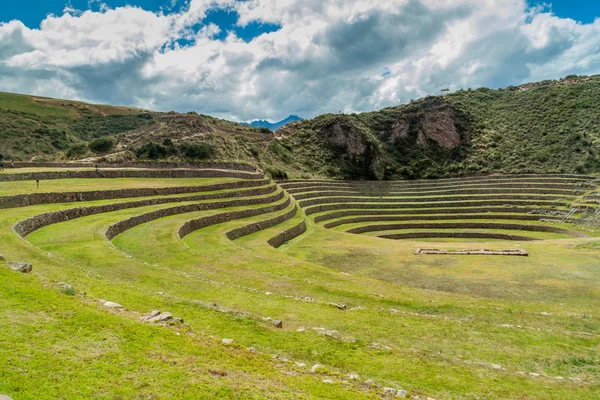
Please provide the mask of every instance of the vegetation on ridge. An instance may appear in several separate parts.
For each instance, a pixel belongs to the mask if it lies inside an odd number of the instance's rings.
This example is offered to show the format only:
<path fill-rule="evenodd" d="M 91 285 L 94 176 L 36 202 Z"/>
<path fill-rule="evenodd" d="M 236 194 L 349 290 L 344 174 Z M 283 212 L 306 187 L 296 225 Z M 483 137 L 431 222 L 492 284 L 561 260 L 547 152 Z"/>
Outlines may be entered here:
<path fill-rule="evenodd" d="M 443 97 L 430 97 L 374 112 L 355 114 L 327 114 L 286 125 L 276 133 L 196 114 L 156 113 L 130 108 L 90 105 L 81 103 L 0 93 L 0 146 L 6 157 L 21 160 L 77 159 L 101 154 L 107 160 L 119 161 L 146 158 L 158 160 L 222 160 L 248 162 L 280 178 L 315 176 L 354 179 L 428 178 L 487 172 L 522 173 L 591 173 L 600 170 L 600 76 L 584 77 L 571 76 L 555 81 L 548 81 L 496 90 L 487 89 L 461 90 Z M 108 136 L 116 143 L 110 154 L 94 150 L 93 141 Z"/>

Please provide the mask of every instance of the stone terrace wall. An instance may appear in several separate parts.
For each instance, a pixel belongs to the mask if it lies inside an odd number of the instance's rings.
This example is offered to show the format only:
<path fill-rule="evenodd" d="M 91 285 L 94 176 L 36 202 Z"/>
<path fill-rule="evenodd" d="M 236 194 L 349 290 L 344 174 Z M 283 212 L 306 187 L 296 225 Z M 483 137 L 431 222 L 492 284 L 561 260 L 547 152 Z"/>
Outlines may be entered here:
<path fill-rule="evenodd" d="M 556 196 L 538 196 L 516 195 L 496 195 L 492 196 L 461 196 L 430 198 L 375 198 L 341 197 L 325 197 L 300 201 L 298 202 L 302 208 L 319 204 L 344 202 L 351 203 L 402 203 L 407 204 L 418 203 L 427 203 L 431 206 L 440 203 L 475 201 L 498 201 L 506 203 L 510 203 L 514 201 L 543 201 L 548 202 L 553 201 L 558 204 L 543 203 L 551 205 L 562 205 L 567 198 Z M 420 204 L 417 207 L 423 206 Z"/>
<path fill-rule="evenodd" d="M 362 222 L 414 221 L 423 220 L 435 221 L 436 220 L 457 220 L 474 219 L 485 220 L 489 219 L 494 220 L 510 220 L 533 221 L 538 221 L 545 218 L 543 215 L 532 215 L 528 214 L 516 215 L 482 214 L 480 215 L 463 215 L 459 216 L 453 215 L 437 216 L 431 215 L 386 217 L 380 216 L 348 218 L 324 224 L 324 228 L 331 228 L 347 224 Z"/>
<path fill-rule="evenodd" d="M 583 233 L 554 227 L 546 226 L 499 223 L 409 223 L 407 224 L 391 224 L 371 225 L 363 226 L 351 229 L 345 232 L 358 234 L 361 233 L 387 230 L 408 229 L 496 229 L 522 231 L 542 232 L 562 234 L 578 237 L 590 237 Z"/>
<path fill-rule="evenodd" d="M 349 216 L 386 215 L 415 215 L 448 214 L 459 215 L 466 214 L 491 213 L 500 213 L 504 212 L 509 213 L 521 213 L 525 214 L 537 209 L 529 208 L 499 207 L 481 207 L 483 208 L 460 209 L 436 209 L 429 212 L 410 210 L 349 210 L 344 208 L 344 210 L 321 215 L 314 217 L 314 222 L 316 223 L 332 219 Z M 311 209 L 304 210 L 305 212 L 310 211 L 310 213 L 316 213 Z"/>
<path fill-rule="evenodd" d="M 275 202 L 284 198 L 285 193 L 281 191 L 274 195 L 268 197 L 249 199 L 232 200 L 223 202 L 205 203 L 186 205 L 162 209 L 139 215 L 132 217 L 114 224 L 109 227 L 105 234 L 108 240 L 112 240 L 118 235 L 132 228 L 141 224 L 165 217 L 180 214 L 192 212 L 225 208 L 243 206 L 265 204 Z"/>
<path fill-rule="evenodd" d="M 0 209 L 23 207 L 34 205 L 59 203 L 82 202 L 111 199 L 128 198 L 170 195 L 232 189 L 256 187 L 268 184 L 271 180 L 265 179 L 263 180 L 248 180 L 201 186 L 172 187 L 162 188 L 148 188 L 126 189 L 70 192 L 56 192 L 25 194 L 0 197 Z"/>
<path fill-rule="evenodd" d="M 195 162 L 190 163 L 158 162 L 141 162 L 119 163 L 112 163 L 100 162 L 96 163 L 90 162 L 14 162 L 15 168 L 94 168 L 97 166 L 100 168 L 131 168 L 170 169 L 178 168 L 191 169 L 197 168 L 200 169 L 226 169 L 253 172 L 258 171 L 255 167 L 249 164 L 232 162 Z"/>
<path fill-rule="evenodd" d="M 415 232 L 413 233 L 406 233 L 386 235 L 378 236 L 381 238 L 392 239 L 396 240 L 405 239 L 439 238 L 450 238 L 473 239 L 495 239 L 519 241 L 533 241 L 538 239 L 523 236 L 519 236 L 504 234 L 470 232 Z"/>
<path fill-rule="evenodd" d="M 277 188 L 276 184 L 265 188 L 258 188 L 226 193 L 219 193 L 195 196 L 176 197 L 166 198 L 159 198 L 136 201 L 125 202 L 94 206 L 80 207 L 37 215 L 17 223 L 13 228 L 16 233 L 23 237 L 43 227 L 50 225 L 96 214 L 111 212 L 126 209 L 177 202 L 206 200 L 218 198 L 224 198 L 242 196 L 258 196 L 274 192 Z"/>
<path fill-rule="evenodd" d="M 292 218 L 296 215 L 298 211 L 297 207 L 295 207 L 287 213 L 264 221 L 257 222 L 240 227 L 226 233 L 226 235 L 230 240 L 234 240 L 268 228 L 275 226 L 288 220 Z"/>
<path fill-rule="evenodd" d="M 291 198 L 287 197 L 285 201 L 279 204 L 267 207 L 237 211 L 227 212 L 217 214 L 203 217 L 189 221 L 182 225 L 178 231 L 178 235 L 181 239 L 198 230 L 206 227 L 231 221 L 233 220 L 251 217 L 264 214 L 283 210 L 291 204 Z"/>
<path fill-rule="evenodd" d="M 385 197 L 422 197 L 435 195 L 439 197 L 444 196 L 469 195 L 497 195 L 493 198 L 502 198 L 504 194 L 530 195 L 549 195 L 576 196 L 585 193 L 584 191 L 574 191 L 543 189 L 464 189 L 441 191 L 425 191 L 419 192 L 409 191 L 405 192 L 391 191 L 388 192 L 382 191 L 318 191 L 295 194 L 288 192 L 293 195 L 296 200 L 299 200 L 322 197 L 343 196 L 376 197 L 382 196 Z"/>
<path fill-rule="evenodd" d="M 295 226 L 289 229 L 282 232 L 276 236 L 268 240 L 269 245 L 275 248 L 279 248 L 285 243 L 299 236 L 307 230 L 305 221 L 302 222 Z"/>
<path fill-rule="evenodd" d="M 149 169 L 145 170 L 100 170 L 99 172 L 93 171 L 70 171 L 48 172 L 38 172 L 11 174 L 0 174 L 0 181 L 46 180 L 65 179 L 82 178 L 86 179 L 101 178 L 205 178 L 224 177 L 244 179 L 265 179 L 264 175 L 259 173 L 212 169 L 160 169 L 152 170 Z"/>
<path fill-rule="evenodd" d="M 492 185 L 488 183 L 464 184 L 448 183 L 443 185 L 439 184 L 428 186 L 419 185 L 417 186 L 402 186 L 382 185 L 376 186 L 361 184 L 358 183 L 353 185 L 305 185 L 294 187 L 286 186 L 282 186 L 289 194 L 304 193 L 318 191 L 350 191 L 393 192 L 404 193 L 410 191 L 418 191 L 420 193 L 427 191 L 458 190 L 479 190 L 477 189 L 485 190 L 489 188 L 493 190 L 506 188 L 509 189 L 553 189 L 578 191 L 582 190 L 582 184 L 557 184 L 535 183 L 499 183 Z"/>
<path fill-rule="evenodd" d="M 593 180 L 598 178 L 590 175 L 564 174 L 494 174 L 492 175 L 480 174 L 478 175 L 470 175 L 449 178 L 431 179 L 408 180 L 386 181 L 359 181 L 364 183 L 375 184 L 404 183 L 419 183 L 442 182 L 469 181 L 501 180 L 508 179 L 538 179 L 546 181 L 550 179 L 559 179 L 563 180 L 567 179 L 576 180 Z M 355 183 L 358 181 L 325 179 L 292 179 L 288 180 L 276 180 L 278 184 L 284 185 L 300 183 Z"/>
<path fill-rule="evenodd" d="M 457 202 L 421 203 L 415 203 L 397 202 L 366 204 L 369 202 L 359 203 L 350 202 L 346 203 L 323 204 L 305 209 L 306 215 L 324 211 L 351 209 L 431 209 L 431 213 L 437 213 L 439 208 L 449 208 L 460 209 L 470 207 L 510 206 L 536 206 L 557 207 L 566 206 L 567 204 L 563 202 L 548 202 L 526 201 L 520 200 L 514 201 L 507 201 L 485 200 L 487 201 Z M 301 207 L 306 207 L 302 203 Z"/>

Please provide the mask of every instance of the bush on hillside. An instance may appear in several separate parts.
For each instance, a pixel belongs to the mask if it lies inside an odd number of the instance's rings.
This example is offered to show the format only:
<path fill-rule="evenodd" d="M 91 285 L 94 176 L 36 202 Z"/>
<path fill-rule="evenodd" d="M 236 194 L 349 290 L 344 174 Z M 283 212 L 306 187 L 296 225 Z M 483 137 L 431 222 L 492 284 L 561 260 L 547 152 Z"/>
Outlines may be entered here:
<path fill-rule="evenodd" d="M 169 149 L 161 144 L 150 142 L 138 147 L 135 152 L 137 157 L 139 158 L 158 159 L 167 157 L 169 153 Z"/>
<path fill-rule="evenodd" d="M 110 151 L 114 148 L 115 144 L 114 140 L 107 137 L 102 137 L 104 138 L 99 138 L 94 140 L 89 143 L 89 147 L 92 152 L 99 154 L 106 153 Z"/>
<path fill-rule="evenodd" d="M 191 159 L 206 159 L 211 157 L 214 153 L 214 148 L 210 144 L 202 143 L 197 144 L 182 144 L 180 147 L 180 151 L 184 157 Z"/>
<path fill-rule="evenodd" d="M 76 144 L 78 145 L 74 145 L 69 148 L 66 154 L 69 159 L 73 159 L 82 157 L 83 156 L 87 153 L 88 149 L 88 147 L 84 144 Z"/>

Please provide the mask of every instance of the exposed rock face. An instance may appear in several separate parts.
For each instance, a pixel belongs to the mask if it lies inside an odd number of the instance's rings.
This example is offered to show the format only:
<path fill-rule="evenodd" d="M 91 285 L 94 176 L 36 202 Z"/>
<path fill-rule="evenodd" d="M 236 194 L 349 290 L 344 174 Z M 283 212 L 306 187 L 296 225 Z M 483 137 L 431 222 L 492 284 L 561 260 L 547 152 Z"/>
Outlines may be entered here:
<path fill-rule="evenodd" d="M 32 270 L 32 264 L 21 262 L 12 262 L 8 264 L 10 265 L 11 269 L 22 273 L 30 273 Z"/>
<path fill-rule="evenodd" d="M 391 143 L 395 142 L 396 139 L 401 138 L 407 138 L 409 135 L 409 123 L 405 120 L 397 120 L 392 126 L 392 133 L 390 137 Z"/>
<path fill-rule="evenodd" d="M 339 121 L 332 126 L 329 137 L 329 141 L 333 144 L 339 147 L 345 148 L 346 152 L 351 155 L 354 156 L 362 155 L 366 151 L 367 147 L 360 133 L 354 129 L 344 129 Z"/>
<path fill-rule="evenodd" d="M 455 111 L 450 108 L 446 108 L 434 113 L 426 114 L 423 123 L 423 127 L 422 134 L 425 138 L 433 140 L 441 147 L 447 149 L 451 149 L 455 148 L 461 144 L 461 138 L 455 124 Z"/>

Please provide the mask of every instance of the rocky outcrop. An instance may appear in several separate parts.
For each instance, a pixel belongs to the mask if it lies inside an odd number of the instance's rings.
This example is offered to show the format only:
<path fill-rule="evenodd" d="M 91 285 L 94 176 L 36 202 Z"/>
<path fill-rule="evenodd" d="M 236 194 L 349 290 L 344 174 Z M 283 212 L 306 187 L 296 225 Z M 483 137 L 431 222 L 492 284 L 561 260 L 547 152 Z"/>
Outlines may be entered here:
<path fill-rule="evenodd" d="M 23 273 L 30 273 L 32 270 L 32 264 L 23 262 L 10 262 L 9 265 L 12 270 Z"/>

